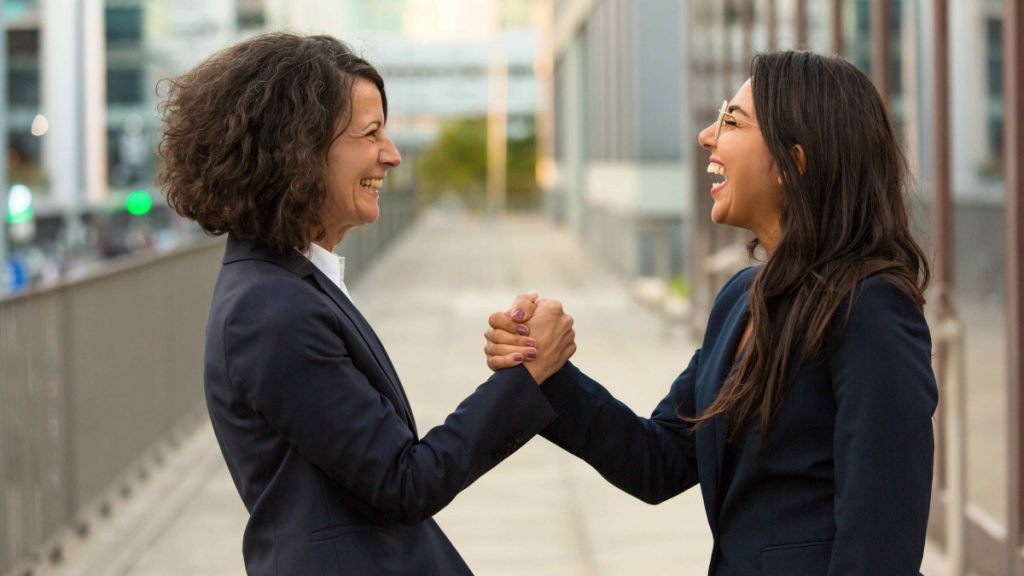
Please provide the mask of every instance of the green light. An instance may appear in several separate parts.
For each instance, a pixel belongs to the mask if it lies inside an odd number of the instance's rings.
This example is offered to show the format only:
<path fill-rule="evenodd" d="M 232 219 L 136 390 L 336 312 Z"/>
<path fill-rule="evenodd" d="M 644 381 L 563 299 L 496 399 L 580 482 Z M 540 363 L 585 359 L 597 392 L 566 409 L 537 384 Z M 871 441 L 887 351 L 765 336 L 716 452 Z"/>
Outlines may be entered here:
<path fill-rule="evenodd" d="M 32 204 L 32 193 L 29 187 L 23 184 L 14 184 L 10 189 L 8 199 L 8 204 L 6 212 L 6 219 L 8 223 L 15 224 L 19 224 L 31 221 L 34 217 L 34 210 Z"/>
<path fill-rule="evenodd" d="M 34 217 L 34 211 L 31 207 L 17 214 L 7 213 L 7 222 L 11 224 L 19 224 L 32 221 Z"/>
<path fill-rule="evenodd" d="M 150 211 L 152 207 L 152 200 L 149 193 L 144 190 L 139 190 L 131 193 L 126 197 L 125 204 L 125 209 L 131 214 L 137 216 L 144 215 Z"/>

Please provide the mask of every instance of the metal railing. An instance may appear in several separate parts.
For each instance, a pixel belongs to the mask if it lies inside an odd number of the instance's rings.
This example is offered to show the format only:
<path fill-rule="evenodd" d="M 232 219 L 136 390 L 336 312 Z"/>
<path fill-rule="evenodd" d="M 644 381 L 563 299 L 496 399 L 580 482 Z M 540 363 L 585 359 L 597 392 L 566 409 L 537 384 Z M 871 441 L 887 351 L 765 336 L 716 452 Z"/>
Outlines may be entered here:
<path fill-rule="evenodd" d="M 147 462 L 161 460 L 159 446 L 189 432 L 205 415 L 202 406 L 202 362 L 205 325 L 214 284 L 223 254 L 224 239 L 201 239 L 167 254 L 131 257 L 83 277 L 51 287 L 0 298 L 0 574 L 27 573 L 34 564 L 61 559 L 61 538 L 87 535 L 92 521 L 109 513 L 112 499 L 130 494 L 132 481 L 145 479 Z M 346 240 L 343 249 L 352 258 L 356 276 L 415 218 L 415 201 L 411 193 L 394 193 L 381 199 L 380 223 Z"/>
<path fill-rule="evenodd" d="M 212 289 L 223 250 L 223 241 L 206 239 L 165 255 L 133 258 L 74 281 L 0 300 L 0 514 L 0 569 L 39 559 L 48 540 L 86 514 L 123 472 L 201 401 L 203 334 Z"/>

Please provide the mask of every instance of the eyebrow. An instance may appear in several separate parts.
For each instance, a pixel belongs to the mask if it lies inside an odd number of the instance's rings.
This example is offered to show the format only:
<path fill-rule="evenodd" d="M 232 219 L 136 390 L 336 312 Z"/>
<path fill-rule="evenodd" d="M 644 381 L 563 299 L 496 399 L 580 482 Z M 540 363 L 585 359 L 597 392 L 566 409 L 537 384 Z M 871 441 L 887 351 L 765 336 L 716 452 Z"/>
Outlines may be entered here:
<path fill-rule="evenodd" d="M 739 105 L 734 104 L 727 107 L 727 112 L 731 114 L 731 113 L 738 112 L 744 116 L 750 119 L 750 115 Z"/>

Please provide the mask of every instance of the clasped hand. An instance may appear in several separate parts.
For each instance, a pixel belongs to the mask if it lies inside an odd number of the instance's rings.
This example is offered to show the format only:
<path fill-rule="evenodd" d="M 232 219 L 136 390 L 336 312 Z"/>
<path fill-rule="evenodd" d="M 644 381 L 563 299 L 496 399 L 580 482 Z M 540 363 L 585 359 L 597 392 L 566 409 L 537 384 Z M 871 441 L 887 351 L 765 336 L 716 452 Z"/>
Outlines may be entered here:
<path fill-rule="evenodd" d="M 512 367 L 524 362 L 527 369 L 538 383 L 542 383 L 562 367 L 576 351 L 575 336 L 572 317 L 564 312 L 562 305 L 559 301 L 540 297 L 533 293 L 519 295 L 511 308 L 504 312 L 496 312 L 489 317 L 490 329 L 485 332 L 487 343 L 484 348 L 489 369 L 496 370 Z"/>

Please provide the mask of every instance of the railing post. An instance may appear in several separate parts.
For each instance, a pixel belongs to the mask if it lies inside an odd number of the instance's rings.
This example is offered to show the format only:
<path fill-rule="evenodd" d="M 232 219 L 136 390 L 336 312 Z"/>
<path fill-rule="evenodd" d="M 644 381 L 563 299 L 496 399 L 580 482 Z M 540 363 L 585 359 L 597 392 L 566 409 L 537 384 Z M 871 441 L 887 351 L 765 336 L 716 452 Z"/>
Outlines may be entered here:
<path fill-rule="evenodd" d="M 842 55 L 844 51 L 843 24 L 842 17 L 843 11 L 842 4 L 842 0 L 831 0 L 829 4 L 830 8 L 830 18 L 831 44 L 832 50 L 835 55 Z"/>
<path fill-rule="evenodd" d="M 1003 156 L 1005 175 L 1005 225 L 1006 267 L 1008 376 L 1007 380 L 1008 428 L 1008 489 L 1007 540 L 1011 574 L 1021 574 L 1021 549 L 1024 518 L 1024 459 L 1021 446 L 1024 435 L 1024 396 L 1020 388 L 1024 383 L 1024 355 L 1020 352 L 1024 342 L 1024 262 L 1021 257 L 1024 246 L 1024 161 L 1020 158 L 1024 151 L 1024 73 L 1020 70 L 1024 63 L 1024 8 L 1018 0 L 1005 0 L 1003 17 L 1004 89 L 1005 131 Z"/>
<path fill-rule="evenodd" d="M 943 468 L 945 480 L 945 516 L 943 525 L 945 533 L 947 568 L 947 576 L 967 576 L 966 525 L 966 416 L 964 333 L 963 325 L 954 314 L 943 320 L 936 320 L 935 340 L 948 352 L 941 358 L 936 358 L 937 370 L 945 375 L 943 383 L 943 394 L 939 401 L 946 407 L 940 412 L 941 425 L 946 431 L 947 442 L 942 446 L 943 456 L 939 461 Z"/>
<path fill-rule="evenodd" d="M 934 304 L 938 321 L 943 323 L 952 312 L 953 296 L 953 260 L 952 245 L 953 239 L 952 198 L 950 184 L 950 170 L 948 50 L 948 21 L 946 0 L 936 0 L 933 5 L 934 63 L 932 92 L 934 99 L 934 110 L 931 123 L 934 130 L 931 187 L 932 217 L 932 237 L 934 257 Z M 940 342 L 936 348 L 938 370 L 936 375 L 942 395 L 946 392 L 945 356 L 948 352 L 944 343 Z M 945 450 L 941 448 L 948 440 L 948 433 L 941 423 L 937 435 L 937 443 L 940 448 L 939 487 L 946 488 L 945 467 L 941 462 Z"/>
<path fill-rule="evenodd" d="M 871 77 L 887 108 L 891 105 L 889 101 L 890 95 L 889 73 L 890 53 L 890 0 L 873 0 L 871 4 Z M 937 54 L 936 61 L 941 61 Z M 938 39 L 938 31 L 936 33 Z"/>
<path fill-rule="evenodd" d="M 0 213 L 0 295 L 6 290 L 7 258 L 8 253 L 7 242 L 7 229 L 6 218 L 8 206 L 7 191 L 8 191 L 7 178 L 8 133 L 7 122 L 8 110 L 7 93 L 7 57 L 6 26 L 5 15 L 2 3 L 0 3 L 0 160 Z M 2 557 L 2 550 L 0 550 L 0 557 Z"/>

